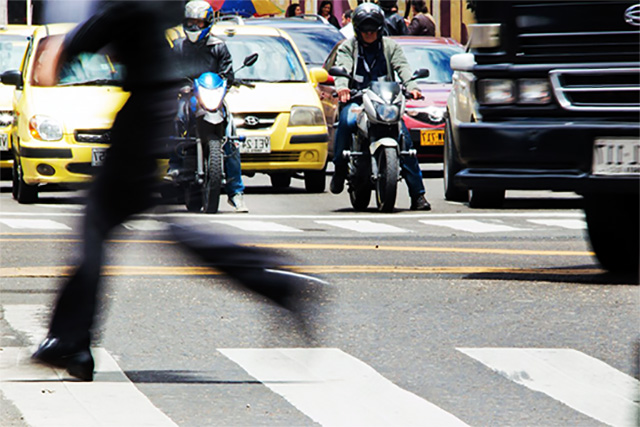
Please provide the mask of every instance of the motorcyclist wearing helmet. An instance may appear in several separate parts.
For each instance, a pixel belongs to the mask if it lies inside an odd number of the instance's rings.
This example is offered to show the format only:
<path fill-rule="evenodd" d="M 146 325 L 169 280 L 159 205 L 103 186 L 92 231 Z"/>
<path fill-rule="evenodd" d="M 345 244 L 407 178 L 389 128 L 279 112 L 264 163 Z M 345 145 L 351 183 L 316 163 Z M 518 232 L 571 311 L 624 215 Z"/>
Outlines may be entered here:
<path fill-rule="evenodd" d="M 359 105 L 354 102 L 349 102 L 351 98 L 350 89 L 365 89 L 371 81 L 379 80 L 394 81 L 394 73 L 398 76 L 414 98 L 419 99 L 423 98 L 417 84 L 410 80 L 412 73 L 402 49 L 395 41 L 383 36 L 385 17 L 380 7 L 372 3 L 363 3 L 353 11 L 352 20 L 355 37 L 346 40 L 340 45 L 334 66 L 343 67 L 351 73 L 354 79 L 350 80 L 344 77 L 335 77 L 335 85 L 339 101 L 344 104 L 340 113 L 339 122 L 335 135 L 334 158 L 335 170 L 330 187 L 332 193 L 337 194 L 342 192 L 347 172 L 347 163 L 342 154 L 356 130 L 356 113 L 352 110 Z M 422 176 L 417 157 L 405 157 L 402 162 L 402 175 L 406 181 L 411 199 L 410 210 L 431 210 L 430 205 L 425 196 L 425 188 L 422 180 Z M 412 149 L 413 144 L 406 126 L 403 121 L 401 125 L 404 136 L 406 150 Z"/>
<path fill-rule="evenodd" d="M 232 59 L 227 47 L 223 40 L 209 33 L 213 24 L 213 10 L 210 4 L 203 0 L 193 0 L 186 3 L 183 27 L 186 37 L 176 40 L 173 49 L 179 59 L 179 64 L 183 75 L 194 80 L 203 73 L 208 72 L 216 73 L 227 79 L 230 85 L 234 78 Z M 248 212 L 243 196 L 244 188 L 241 173 L 241 163 L 239 150 L 233 143 L 226 143 L 224 147 L 224 165 L 226 177 L 226 184 L 225 188 L 228 198 L 228 203 L 234 208 L 235 212 Z M 180 174 L 175 166 L 175 159 L 172 159 L 168 174 L 176 176 Z M 181 105 L 178 111 L 182 112 L 189 110 Z M 221 129 L 226 129 L 227 123 L 223 123 L 215 126 L 225 126 Z M 224 136 L 224 131 L 220 130 L 219 134 Z"/>

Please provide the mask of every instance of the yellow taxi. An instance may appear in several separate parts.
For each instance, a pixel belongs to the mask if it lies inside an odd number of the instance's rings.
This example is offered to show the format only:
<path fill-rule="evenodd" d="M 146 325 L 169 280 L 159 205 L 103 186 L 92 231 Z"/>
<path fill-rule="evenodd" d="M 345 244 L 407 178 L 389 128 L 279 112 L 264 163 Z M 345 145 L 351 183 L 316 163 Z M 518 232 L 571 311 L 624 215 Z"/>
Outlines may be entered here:
<path fill-rule="evenodd" d="M 38 199 L 39 186 L 52 183 L 73 186 L 90 181 L 96 170 L 100 166 L 110 142 L 109 130 L 117 113 L 130 95 L 122 89 L 121 84 L 125 70 L 107 54 L 81 54 L 68 60 L 62 68 L 59 80 L 55 86 L 44 86 L 40 83 L 45 61 L 42 56 L 46 46 L 53 38 L 62 37 L 73 28 L 75 24 L 52 24 L 38 27 L 29 43 L 21 70 L 7 71 L 2 74 L 2 83 L 16 86 L 13 100 L 14 118 L 10 134 L 11 146 L 14 158 L 13 169 L 13 196 L 20 203 L 32 203 Z"/>
<path fill-rule="evenodd" d="M 19 69 L 30 37 L 35 29 L 35 26 L 19 25 L 6 25 L 0 27 L 0 73 L 9 70 Z M 12 164 L 12 159 L 9 135 L 13 118 L 12 104 L 13 98 L 14 86 L 0 83 L 0 168 L 3 176 L 5 171 L 10 172 Z"/>
<path fill-rule="evenodd" d="M 308 70 L 296 45 L 284 31 L 270 27 L 234 25 L 214 25 L 210 33 L 224 40 L 232 56 L 237 79 L 250 83 L 253 87 L 244 86 L 232 87 L 226 97 L 226 101 L 233 115 L 238 134 L 247 138 L 240 145 L 243 174 L 267 173 L 274 187 L 289 187 L 292 177 L 303 177 L 307 192 L 324 192 L 326 183 L 325 173 L 329 137 L 321 103 L 315 89 L 318 83 L 326 81 L 328 77 L 327 71 L 319 67 Z M 253 53 L 258 53 L 258 60 L 252 67 L 241 68 L 244 58 Z"/>

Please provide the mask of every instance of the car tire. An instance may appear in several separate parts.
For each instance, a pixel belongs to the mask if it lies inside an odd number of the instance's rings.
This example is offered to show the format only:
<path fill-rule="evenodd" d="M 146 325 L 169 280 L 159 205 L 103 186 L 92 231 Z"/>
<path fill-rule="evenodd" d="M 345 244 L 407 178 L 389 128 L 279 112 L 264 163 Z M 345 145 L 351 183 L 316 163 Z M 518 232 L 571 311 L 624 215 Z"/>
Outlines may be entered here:
<path fill-rule="evenodd" d="M 468 191 L 459 184 L 455 183 L 454 178 L 457 173 L 462 169 L 462 167 L 457 159 L 457 154 L 453 140 L 453 134 L 451 128 L 450 121 L 447 119 L 445 127 L 445 134 L 443 162 L 444 192 L 445 199 L 449 201 L 462 202 L 468 201 Z"/>
<path fill-rule="evenodd" d="M 17 158 L 14 162 L 12 173 L 12 193 L 14 198 L 21 204 L 28 204 L 36 202 L 38 199 L 38 189 L 37 185 L 29 185 L 24 181 L 22 173 L 22 168 L 19 160 Z"/>
<path fill-rule="evenodd" d="M 316 171 L 304 171 L 304 178 L 305 190 L 309 193 L 321 193 L 325 192 L 326 186 L 326 163 L 325 166 L 322 170 Z"/>
<path fill-rule="evenodd" d="M 290 187 L 292 178 L 291 174 L 287 173 L 275 173 L 270 175 L 271 184 L 273 188 L 280 189 L 285 189 Z"/>
<path fill-rule="evenodd" d="M 589 237 L 591 246 L 601 266 L 608 271 L 615 273 L 638 275 L 640 267 L 640 251 L 638 241 L 638 235 L 640 234 L 639 217 L 640 196 L 636 195 L 620 194 L 587 194 L 584 198 L 585 203 L 584 207 Z"/>
<path fill-rule="evenodd" d="M 499 208 L 503 205 L 505 197 L 505 190 L 487 190 L 469 189 L 468 193 L 469 203 L 469 207 L 474 208 Z"/>

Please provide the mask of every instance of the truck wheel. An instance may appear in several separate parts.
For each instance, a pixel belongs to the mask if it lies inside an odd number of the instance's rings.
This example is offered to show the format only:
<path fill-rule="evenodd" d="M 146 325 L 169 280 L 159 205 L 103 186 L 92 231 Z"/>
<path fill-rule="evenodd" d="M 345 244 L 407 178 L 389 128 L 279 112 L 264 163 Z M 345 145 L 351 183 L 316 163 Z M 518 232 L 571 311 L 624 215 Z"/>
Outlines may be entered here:
<path fill-rule="evenodd" d="M 12 193 L 14 198 L 21 204 L 28 204 L 36 202 L 38 198 L 38 189 L 37 185 L 30 185 L 26 184 L 23 178 L 22 169 L 19 159 L 15 159 L 13 164 L 12 175 Z"/>
<path fill-rule="evenodd" d="M 376 199 L 378 211 L 388 213 L 393 211 L 395 204 L 397 193 L 397 188 L 399 172 L 399 161 L 397 151 L 395 147 L 385 147 L 376 153 L 376 160 L 378 167 L 378 175 L 376 181 Z"/>
<path fill-rule="evenodd" d="M 270 175 L 271 184 L 273 188 L 280 189 L 285 189 L 290 187 L 291 183 L 291 178 L 292 180 L 291 174 L 287 173 L 275 173 Z"/>
<path fill-rule="evenodd" d="M 325 166 L 322 170 L 316 171 L 304 171 L 304 180 L 305 188 L 308 193 L 324 193 L 326 186 L 326 163 Z"/>
<path fill-rule="evenodd" d="M 640 199 L 638 195 L 615 194 L 588 194 L 584 196 L 585 204 L 585 213 L 591 246 L 603 268 L 614 273 L 632 274 L 637 276 L 639 272 L 640 252 L 638 238 L 640 233 L 639 218 L 639 211 Z"/>
<path fill-rule="evenodd" d="M 223 165 L 221 141 L 216 138 L 211 138 L 208 142 L 208 154 L 206 166 L 206 176 L 203 191 L 202 204 L 204 213 L 218 213 L 222 181 Z"/>
<path fill-rule="evenodd" d="M 505 190 L 485 190 L 469 189 L 468 193 L 469 195 L 469 207 L 474 208 L 500 208 L 504 202 L 505 196 Z"/>
<path fill-rule="evenodd" d="M 468 199 L 468 191 L 454 182 L 454 177 L 462 168 L 457 159 L 457 155 L 453 141 L 453 134 L 451 128 L 450 122 L 447 120 L 445 127 L 445 132 L 443 168 L 444 195 L 446 200 L 460 202 L 466 202 Z"/>

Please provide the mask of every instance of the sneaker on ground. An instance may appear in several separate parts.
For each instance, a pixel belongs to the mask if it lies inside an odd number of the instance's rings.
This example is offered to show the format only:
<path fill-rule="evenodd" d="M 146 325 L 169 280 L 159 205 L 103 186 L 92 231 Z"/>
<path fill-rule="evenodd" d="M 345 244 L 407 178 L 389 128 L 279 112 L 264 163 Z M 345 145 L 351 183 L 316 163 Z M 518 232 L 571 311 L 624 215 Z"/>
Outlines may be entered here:
<path fill-rule="evenodd" d="M 238 213 L 249 213 L 248 209 L 245 204 L 244 201 L 243 193 L 237 193 L 232 196 L 228 198 L 228 203 L 233 207 L 235 212 Z"/>
<path fill-rule="evenodd" d="M 417 197 L 413 199 L 410 208 L 410 210 L 423 210 L 427 211 L 431 210 L 431 206 L 424 195 L 422 194 Z"/>

